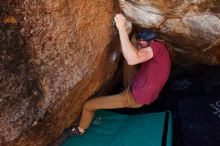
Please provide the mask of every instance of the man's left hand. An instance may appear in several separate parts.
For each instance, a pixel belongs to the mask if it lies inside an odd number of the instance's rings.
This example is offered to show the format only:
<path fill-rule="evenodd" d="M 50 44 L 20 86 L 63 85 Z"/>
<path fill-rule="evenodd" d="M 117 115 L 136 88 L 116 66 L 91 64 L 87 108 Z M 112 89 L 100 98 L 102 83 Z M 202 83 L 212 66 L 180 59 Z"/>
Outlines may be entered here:
<path fill-rule="evenodd" d="M 125 28 L 125 24 L 126 18 L 121 14 L 116 14 L 116 16 L 114 18 L 116 25 L 116 26 L 118 29 L 119 30 L 123 28 Z"/>

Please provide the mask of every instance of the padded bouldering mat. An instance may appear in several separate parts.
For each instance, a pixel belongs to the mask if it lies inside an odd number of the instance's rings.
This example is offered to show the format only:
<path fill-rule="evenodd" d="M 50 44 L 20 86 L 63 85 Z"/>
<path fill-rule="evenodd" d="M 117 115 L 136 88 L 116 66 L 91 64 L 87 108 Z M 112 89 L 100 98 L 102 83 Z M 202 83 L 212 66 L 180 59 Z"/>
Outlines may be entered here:
<path fill-rule="evenodd" d="M 172 146 L 172 120 L 170 112 L 150 113 L 138 115 L 128 115 L 120 114 L 102 110 L 96 112 L 94 119 L 89 128 L 84 135 L 80 136 L 73 136 L 68 139 L 64 142 L 63 146 Z"/>

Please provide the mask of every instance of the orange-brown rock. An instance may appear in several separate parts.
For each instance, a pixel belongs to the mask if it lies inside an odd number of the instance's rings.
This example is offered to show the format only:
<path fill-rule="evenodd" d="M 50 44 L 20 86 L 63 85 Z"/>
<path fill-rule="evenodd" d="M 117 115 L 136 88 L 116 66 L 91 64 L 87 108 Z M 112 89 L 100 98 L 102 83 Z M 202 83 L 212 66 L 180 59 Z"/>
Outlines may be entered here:
<path fill-rule="evenodd" d="M 123 0 L 119 0 L 121 8 L 127 17 L 134 23 L 142 27 L 153 28 L 165 36 L 165 39 L 169 41 L 174 45 L 176 57 L 174 61 L 181 64 L 186 64 L 199 63 L 215 65 L 219 65 L 220 63 L 220 2 L 217 0 L 193 0 L 195 1 L 187 0 Z"/>
<path fill-rule="evenodd" d="M 41 146 L 46 145 L 61 135 L 62 131 L 77 119 L 81 111 L 82 106 L 86 99 L 92 95 L 103 86 L 107 85 L 113 76 L 118 64 L 119 56 L 119 39 L 113 36 L 112 21 L 117 9 L 116 1 L 90 0 L 57 0 L 53 1 L 49 0 L 40 1 L 26 0 L 16 1 L 2 1 L 0 7 L 0 37 L 1 41 L 0 52 L 0 125 L 0 145 L 28 145 L 32 146 L 37 145 Z"/>

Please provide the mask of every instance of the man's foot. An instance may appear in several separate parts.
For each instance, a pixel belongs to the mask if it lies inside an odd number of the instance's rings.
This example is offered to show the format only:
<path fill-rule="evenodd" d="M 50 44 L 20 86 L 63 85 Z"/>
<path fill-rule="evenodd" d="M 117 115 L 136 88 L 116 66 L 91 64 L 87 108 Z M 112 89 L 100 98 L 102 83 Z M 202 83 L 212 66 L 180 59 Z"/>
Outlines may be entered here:
<path fill-rule="evenodd" d="M 74 127 L 73 129 L 72 127 L 71 135 L 81 135 L 85 133 L 85 131 L 84 130 L 79 128 L 80 127 Z"/>

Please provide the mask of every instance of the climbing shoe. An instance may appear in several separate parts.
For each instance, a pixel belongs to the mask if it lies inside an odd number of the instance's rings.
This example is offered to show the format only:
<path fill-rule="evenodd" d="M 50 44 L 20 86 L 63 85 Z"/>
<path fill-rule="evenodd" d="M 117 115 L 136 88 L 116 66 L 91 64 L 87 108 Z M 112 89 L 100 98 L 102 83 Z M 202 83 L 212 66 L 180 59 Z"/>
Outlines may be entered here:
<path fill-rule="evenodd" d="M 78 127 L 74 127 L 73 129 L 72 127 L 71 135 L 80 135 L 84 134 L 84 131 L 82 132 L 81 133 Z"/>

